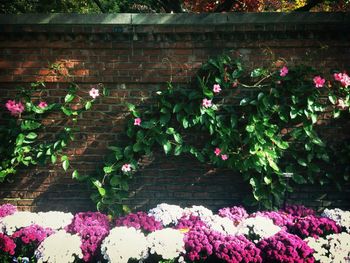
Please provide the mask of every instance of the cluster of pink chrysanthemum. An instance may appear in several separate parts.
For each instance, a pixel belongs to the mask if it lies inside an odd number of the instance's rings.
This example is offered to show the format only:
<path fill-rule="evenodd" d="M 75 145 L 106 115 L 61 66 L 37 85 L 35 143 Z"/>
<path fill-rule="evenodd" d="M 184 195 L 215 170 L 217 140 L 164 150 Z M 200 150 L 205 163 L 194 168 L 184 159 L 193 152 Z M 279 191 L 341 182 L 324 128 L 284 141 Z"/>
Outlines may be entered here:
<path fill-rule="evenodd" d="M 163 226 L 161 222 L 155 220 L 154 216 L 148 215 L 147 213 L 143 212 L 138 212 L 136 213 L 131 213 L 123 217 L 121 217 L 117 218 L 116 223 L 115 221 L 116 226 L 121 226 L 134 227 L 134 228 L 143 230 L 145 232 L 153 232 L 157 230 L 163 229 Z"/>

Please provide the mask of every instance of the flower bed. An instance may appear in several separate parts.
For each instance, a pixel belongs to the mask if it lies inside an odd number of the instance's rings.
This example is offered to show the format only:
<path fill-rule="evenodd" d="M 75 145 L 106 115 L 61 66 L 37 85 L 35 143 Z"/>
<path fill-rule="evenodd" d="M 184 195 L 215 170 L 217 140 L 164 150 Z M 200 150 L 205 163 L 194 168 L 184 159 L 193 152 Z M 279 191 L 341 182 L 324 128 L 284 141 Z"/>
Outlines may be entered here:
<path fill-rule="evenodd" d="M 349 212 L 338 209 L 326 209 L 321 215 L 317 215 L 314 210 L 299 206 L 290 206 L 278 211 L 260 211 L 250 214 L 242 207 L 228 207 L 220 209 L 217 214 L 202 206 L 183 208 L 175 205 L 161 204 L 147 212 L 132 213 L 124 217 L 112 218 L 98 212 L 83 212 L 72 215 L 71 213 L 55 212 L 42 213 L 18 212 L 16 207 L 7 204 L 0 206 L 0 262 L 57 262 L 61 263 L 76 262 L 191 262 L 230 262 L 234 263 L 263 262 L 347 262 L 350 258 L 350 227 Z"/>

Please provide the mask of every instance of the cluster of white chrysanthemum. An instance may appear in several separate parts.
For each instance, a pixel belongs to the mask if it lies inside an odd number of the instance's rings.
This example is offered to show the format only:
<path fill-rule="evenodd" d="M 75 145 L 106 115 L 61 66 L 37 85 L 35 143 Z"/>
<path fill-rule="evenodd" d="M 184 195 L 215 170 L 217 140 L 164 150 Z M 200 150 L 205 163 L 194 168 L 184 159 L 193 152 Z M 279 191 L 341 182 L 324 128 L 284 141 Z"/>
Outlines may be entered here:
<path fill-rule="evenodd" d="M 54 230 L 58 230 L 63 229 L 72 222 L 73 216 L 71 213 L 68 213 L 52 211 L 50 212 L 41 212 L 37 213 L 27 212 L 17 212 L 11 215 L 9 215 L 0 219 L 0 228 L 3 233 L 10 235 L 20 228 L 29 226 L 35 224 L 45 228 L 50 228 Z"/>
<path fill-rule="evenodd" d="M 310 237 L 305 239 L 305 240 L 310 248 L 314 249 L 313 255 L 317 262 L 328 263 L 341 263 L 350 262 L 350 234 L 343 232 L 344 233 L 333 234 L 329 235 L 324 238 L 319 237 L 317 238 Z"/>
<path fill-rule="evenodd" d="M 184 215 L 190 216 L 188 215 L 196 216 L 202 219 L 204 218 L 211 217 L 213 216 L 213 212 L 209 209 L 203 206 L 191 206 L 193 207 L 188 207 L 184 208 Z"/>
<path fill-rule="evenodd" d="M 255 242 L 257 242 L 264 238 L 267 238 L 274 235 L 280 231 L 281 229 L 280 227 L 275 225 L 271 219 L 265 217 L 259 216 L 255 216 L 257 217 L 253 217 L 245 219 L 237 226 L 238 229 L 237 234 L 242 234 L 246 236 L 251 240 Z"/>
<path fill-rule="evenodd" d="M 325 209 L 322 214 L 321 216 L 329 218 L 335 221 L 337 224 L 346 229 L 347 232 L 350 233 L 350 211 L 343 211 L 342 209 L 336 208 L 334 209 Z"/>
<path fill-rule="evenodd" d="M 103 256 L 108 262 L 113 263 L 127 263 L 129 259 L 133 258 L 140 260 L 144 259 L 148 257 L 148 244 L 147 240 L 145 236 L 141 231 L 134 228 L 122 227 L 116 227 L 110 231 L 109 235 L 103 240 L 101 247 L 101 251 Z"/>
<path fill-rule="evenodd" d="M 0 229 L 2 229 L 2 232 L 8 234 L 6 235 L 11 235 L 16 231 L 21 228 L 29 226 L 36 223 L 39 219 L 38 214 L 29 212 L 17 212 L 15 213 L 2 218 L 0 221 Z"/>
<path fill-rule="evenodd" d="M 150 216 L 154 216 L 157 221 L 162 222 L 163 226 L 167 226 L 172 225 L 170 224 L 176 225 L 179 219 L 183 216 L 184 212 L 184 209 L 179 206 L 175 205 L 171 205 L 164 203 L 158 205 L 154 208 L 150 210 L 149 209 L 148 215 Z"/>
<path fill-rule="evenodd" d="M 207 225 L 209 229 L 214 230 L 220 233 L 227 235 L 236 235 L 237 233 L 237 228 L 234 224 L 233 221 L 228 218 L 221 217 L 217 215 L 214 215 L 210 217 L 201 218 L 202 221 Z"/>
<path fill-rule="evenodd" d="M 151 254 L 156 254 L 167 260 L 173 259 L 179 257 L 181 253 L 185 253 L 184 244 L 184 234 L 178 230 L 169 228 L 164 229 L 155 231 L 151 233 L 147 236 L 148 244 Z"/>
<path fill-rule="evenodd" d="M 51 263 L 58 263 L 56 262 L 65 263 L 72 263 L 78 258 L 82 259 L 83 255 L 80 247 L 81 245 L 81 241 L 79 235 L 72 235 L 63 230 L 61 230 L 46 238 L 39 246 L 35 252 L 35 254 L 38 263 L 44 263 L 42 262 Z"/>

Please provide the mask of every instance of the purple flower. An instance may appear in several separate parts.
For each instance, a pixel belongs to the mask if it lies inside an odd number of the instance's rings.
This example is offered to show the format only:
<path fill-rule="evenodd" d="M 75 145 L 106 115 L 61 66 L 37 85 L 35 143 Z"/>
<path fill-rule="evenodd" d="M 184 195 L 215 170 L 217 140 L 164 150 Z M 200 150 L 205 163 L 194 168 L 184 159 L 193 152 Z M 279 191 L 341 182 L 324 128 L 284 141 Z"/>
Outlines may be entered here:
<path fill-rule="evenodd" d="M 159 230 L 163 229 L 162 223 L 156 220 L 154 216 L 150 216 L 146 214 L 148 213 L 142 212 L 138 212 L 136 213 L 131 213 L 123 217 L 121 217 L 117 218 L 116 222 L 116 226 L 122 226 L 133 227 L 137 229 L 141 229 L 146 232 L 154 232 L 155 230 Z"/>
<path fill-rule="evenodd" d="M 103 240 L 109 233 L 110 227 L 109 222 L 107 216 L 98 212 L 82 212 L 77 214 L 76 214 L 71 224 L 66 227 L 66 231 L 73 234 L 77 233 L 81 238 L 82 242 L 81 248 L 83 252 L 83 261 L 87 262 L 98 256 L 100 246 Z"/>
<path fill-rule="evenodd" d="M 14 233 L 12 236 L 12 238 L 17 241 L 15 242 L 21 241 L 24 245 L 32 243 L 32 244 L 37 245 L 42 242 L 45 238 L 51 235 L 54 231 L 50 228 L 44 228 L 38 225 L 32 225 L 27 227 L 22 228 Z"/>
<path fill-rule="evenodd" d="M 200 227 L 196 227 L 192 229 L 187 233 L 186 234 L 184 240 L 185 242 L 186 258 L 191 261 L 195 261 L 204 260 L 211 256 L 213 252 L 213 247 L 211 243 L 211 241 L 215 239 L 214 235 L 212 233 L 214 232 L 206 228 Z"/>
<path fill-rule="evenodd" d="M 197 227 L 207 227 L 207 225 L 197 216 L 192 215 L 188 216 L 184 216 L 178 220 L 178 222 L 176 226 L 174 227 L 177 229 L 191 229 Z"/>
<path fill-rule="evenodd" d="M 4 204 L 0 206 L 0 218 L 2 218 L 6 216 L 14 214 L 17 210 L 16 206 L 14 206 L 10 204 Z"/>
<path fill-rule="evenodd" d="M 300 217 L 304 217 L 310 215 L 316 215 L 316 214 L 315 210 L 308 208 L 302 205 L 287 205 L 284 209 L 280 210 L 292 215 L 290 216 Z"/>
<path fill-rule="evenodd" d="M 11 238 L 7 236 L 2 233 L 0 233 L 0 256 L 2 253 L 6 253 L 10 255 L 14 255 L 15 253 L 16 244 L 15 243 Z"/>
<path fill-rule="evenodd" d="M 291 263 L 289 262 L 298 263 L 314 263 L 314 257 L 312 256 L 313 250 L 300 238 L 298 236 L 282 231 L 271 237 L 262 240 L 256 245 L 261 251 L 261 255 L 264 262 L 270 262 Z"/>
<path fill-rule="evenodd" d="M 222 217 L 226 217 L 233 221 L 236 226 L 237 224 L 238 226 L 239 222 L 248 217 L 248 214 L 246 210 L 241 206 L 232 206 L 234 207 L 229 207 L 223 208 L 218 211 L 218 215 Z"/>
<path fill-rule="evenodd" d="M 341 227 L 337 225 L 335 221 L 329 218 L 321 217 L 310 215 L 311 216 L 295 218 L 293 223 L 287 224 L 288 232 L 289 232 L 298 236 L 302 238 L 313 237 L 324 237 L 329 234 L 339 233 L 341 231 Z"/>

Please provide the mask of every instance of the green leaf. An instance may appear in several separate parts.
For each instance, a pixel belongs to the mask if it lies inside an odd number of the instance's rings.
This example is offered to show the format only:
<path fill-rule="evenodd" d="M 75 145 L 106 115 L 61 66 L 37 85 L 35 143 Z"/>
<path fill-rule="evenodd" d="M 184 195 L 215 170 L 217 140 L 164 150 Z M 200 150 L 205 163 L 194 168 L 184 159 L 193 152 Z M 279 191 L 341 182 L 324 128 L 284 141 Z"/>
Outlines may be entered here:
<path fill-rule="evenodd" d="M 292 176 L 293 181 L 299 184 L 303 184 L 307 182 L 304 177 L 298 174 L 294 173 Z"/>
<path fill-rule="evenodd" d="M 68 103 L 72 101 L 75 97 L 75 95 L 70 93 L 68 93 L 65 97 L 64 101 L 66 102 L 64 103 Z"/>
<path fill-rule="evenodd" d="M 114 175 L 110 180 L 110 184 L 112 187 L 116 187 L 119 183 L 120 185 L 120 177 L 116 175 Z"/>
<path fill-rule="evenodd" d="M 51 157 L 51 163 L 54 164 L 57 162 L 57 158 L 56 155 L 52 154 Z"/>
<path fill-rule="evenodd" d="M 297 161 L 299 165 L 306 167 L 307 165 L 306 161 L 303 159 L 298 159 Z"/>
<path fill-rule="evenodd" d="M 247 125 L 246 127 L 246 131 L 250 133 L 251 133 L 255 130 L 255 126 L 253 125 Z"/>
<path fill-rule="evenodd" d="M 173 113 L 177 113 L 182 109 L 183 105 L 179 103 L 175 104 L 175 105 L 173 109 Z"/>
<path fill-rule="evenodd" d="M 62 166 L 65 171 L 67 171 L 69 167 L 69 160 L 65 160 L 62 162 Z"/>
<path fill-rule="evenodd" d="M 340 116 L 341 112 L 339 109 L 335 109 L 333 113 L 334 118 L 338 118 Z"/>
<path fill-rule="evenodd" d="M 68 116 L 70 116 L 74 113 L 73 112 L 72 110 L 67 108 L 63 106 L 62 105 L 61 109 L 64 114 Z"/>
<path fill-rule="evenodd" d="M 273 170 L 278 171 L 276 172 L 280 171 L 279 167 L 277 165 L 271 158 L 267 158 L 268 161 L 270 166 Z"/>
<path fill-rule="evenodd" d="M 184 143 L 183 142 L 182 137 L 179 133 L 175 133 L 173 136 L 176 142 L 180 144 Z"/>
<path fill-rule="evenodd" d="M 266 70 L 265 70 L 262 68 L 258 68 L 254 69 L 251 73 L 250 76 L 253 78 L 259 77 L 266 74 Z"/>
<path fill-rule="evenodd" d="M 32 140 L 36 139 L 38 135 L 36 133 L 32 132 L 31 132 L 25 136 L 26 138 Z"/>
<path fill-rule="evenodd" d="M 21 130 L 34 130 L 42 126 L 41 125 L 41 124 L 35 121 L 31 120 L 24 120 L 21 124 Z"/>
<path fill-rule="evenodd" d="M 272 178 L 269 176 L 264 176 L 264 178 L 263 178 L 265 183 L 268 185 L 272 183 Z"/>
<path fill-rule="evenodd" d="M 312 112 L 311 117 L 312 122 L 314 125 L 317 121 L 317 114 L 313 113 Z"/>
<path fill-rule="evenodd" d="M 181 154 L 183 149 L 183 146 L 182 145 L 178 145 L 175 147 L 174 154 L 176 156 L 177 156 Z"/>
<path fill-rule="evenodd" d="M 135 152 L 139 152 L 143 149 L 142 144 L 143 143 L 138 142 L 134 144 L 133 147 L 133 151 Z"/>
<path fill-rule="evenodd" d="M 240 102 L 240 106 L 244 106 L 248 104 L 250 100 L 247 98 L 243 98 Z"/>
<path fill-rule="evenodd" d="M 114 171 L 113 166 L 105 166 L 103 169 L 103 170 L 105 174 L 109 174 L 113 172 Z"/>
<path fill-rule="evenodd" d="M 91 101 L 87 101 L 85 105 L 85 109 L 88 110 L 92 107 L 92 102 Z"/>
<path fill-rule="evenodd" d="M 77 170 L 74 170 L 72 173 L 72 178 L 74 179 L 78 179 L 79 178 L 79 174 Z"/>
<path fill-rule="evenodd" d="M 329 94 L 329 96 L 328 97 L 330 102 L 334 105 L 337 103 L 337 97 L 333 94 Z"/>
<path fill-rule="evenodd" d="M 163 145 L 164 152 L 167 154 L 170 152 L 172 147 L 170 142 L 169 141 L 165 141 L 165 143 Z"/>

